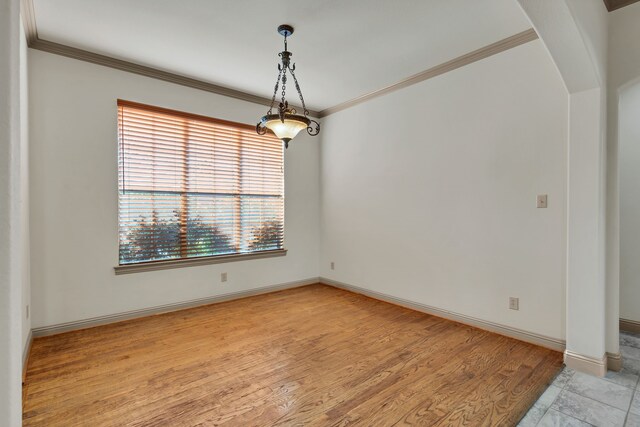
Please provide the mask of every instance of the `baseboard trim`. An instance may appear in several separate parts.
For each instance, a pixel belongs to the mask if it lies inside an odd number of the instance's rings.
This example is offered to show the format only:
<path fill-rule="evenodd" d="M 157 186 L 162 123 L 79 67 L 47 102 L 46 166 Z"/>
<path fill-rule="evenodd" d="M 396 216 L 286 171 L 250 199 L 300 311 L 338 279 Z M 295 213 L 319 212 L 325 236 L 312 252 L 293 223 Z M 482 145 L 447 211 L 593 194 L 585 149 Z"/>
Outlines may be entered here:
<path fill-rule="evenodd" d="M 611 353 L 607 352 L 606 354 L 607 360 L 607 369 L 613 371 L 620 371 L 622 368 L 622 357 L 620 353 Z"/>
<path fill-rule="evenodd" d="M 27 368 L 28 362 L 30 356 L 33 340 L 33 332 L 34 331 L 30 330 L 28 335 L 26 344 L 23 350 L 22 365 L 22 383 L 24 384 L 26 377 Z"/>
<path fill-rule="evenodd" d="M 425 313 L 444 318 L 492 332 L 561 352 L 565 351 L 566 345 L 566 341 L 541 335 L 496 323 L 472 317 L 446 310 L 378 292 L 326 278 L 320 276 L 320 282 L 324 284 L 370 297 L 376 299 Z"/>
<path fill-rule="evenodd" d="M 619 326 L 620 330 L 628 332 L 636 333 L 640 333 L 640 322 L 628 319 L 619 318 Z"/>
<path fill-rule="evenodd" d="M 564 351 L 564 362 L 567 367 L 582 372 L 599 377 L 605 377 L 607 370 L 607 365 L 608 361 L 607 354 L 605 354 L 599 359 L 583 355 L 566 350 Z"/>
<path fill-rule="evenodd" d="M 319 277 L 314 277 L 307 279 L 262 287 L 249 290 L 234 292 L 215 296 L 196 299 L 183 302 L 169 304 L 115 314 L 102 316 L 76 321 L 69 322 L 43 327 L 33 328 L 32 333 L 34 338 L 58 334 L 127 320 L 181 310 L 206 305 L 249 297 L 319 283 Z"/>
<path fill-rule="evenodd" d="M 23 356 L 23 364 L 25 368 L 30 353 L 31 343 L 35 338 L 103 325 L 153 315 L 254 296 L 319 283 L 360 294 L 376 299 L 479 328 L 561 352 L 565 351 L 566 344 L 564 340 L 549 337 L 488 321 L 400 298 L 322 277 L 315 277 L 307 279 L 262 287 L 244 291 L 233 292 L 221 295 L 197 299 L 126 312 L 35 328 L 30 331 L 28 351 L 26 347 Z"/>

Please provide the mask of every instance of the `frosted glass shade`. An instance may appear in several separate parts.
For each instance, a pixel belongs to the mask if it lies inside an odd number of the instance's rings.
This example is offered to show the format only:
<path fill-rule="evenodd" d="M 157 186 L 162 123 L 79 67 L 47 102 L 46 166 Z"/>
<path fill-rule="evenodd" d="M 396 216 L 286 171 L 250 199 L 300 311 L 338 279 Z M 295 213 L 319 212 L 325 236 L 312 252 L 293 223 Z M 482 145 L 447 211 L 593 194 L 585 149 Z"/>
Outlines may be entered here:
<path fill-rule="evenodd" d="M 286 114 L 283 122 L 278 115 L 269 115 L 262 118 L 263 125 L 272 131 L 280 139 L 287 142 L 295 137 L 301 130 L 305 129 L 309 126 L 310 122 L 306 117 L 300 115 Z"/>

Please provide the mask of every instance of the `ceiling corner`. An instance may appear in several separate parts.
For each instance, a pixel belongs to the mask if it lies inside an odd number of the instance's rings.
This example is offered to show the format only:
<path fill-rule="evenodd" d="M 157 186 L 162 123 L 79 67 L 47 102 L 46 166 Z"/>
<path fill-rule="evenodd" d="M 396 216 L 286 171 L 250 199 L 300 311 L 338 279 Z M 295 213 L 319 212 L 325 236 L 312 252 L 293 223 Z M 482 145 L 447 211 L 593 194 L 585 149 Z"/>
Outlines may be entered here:
<path fill-rule="evenodd" d="M 611 12 L 630 5 L 640 1 L 640 0 L 603 0 L 604 3 L 608 11 Z"/>
<path fill-rule="evenodd" d="M 36 42 L 38 38 L 33 0 L 21 0 L 20 5 L 20 12 L 23 24 L 28 45 L 31 46 Z"/>

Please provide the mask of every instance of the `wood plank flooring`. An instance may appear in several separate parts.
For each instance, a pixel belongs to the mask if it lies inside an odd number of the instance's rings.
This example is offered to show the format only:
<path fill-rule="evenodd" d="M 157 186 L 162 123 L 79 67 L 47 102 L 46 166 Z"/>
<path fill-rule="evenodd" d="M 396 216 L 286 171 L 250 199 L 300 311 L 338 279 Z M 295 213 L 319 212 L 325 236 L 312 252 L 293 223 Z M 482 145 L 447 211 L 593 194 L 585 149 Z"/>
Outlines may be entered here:
<path fill-rule="evenodd" d="M 24 392 L 24 426 L 337 426 L 352 425 L 375 426 L 410 425 L 449 426 L 514 426 L 562 366 L 561 354 L 530 344 L 323 285 L 315 285 L 35 339 L 29 361 Z"/>

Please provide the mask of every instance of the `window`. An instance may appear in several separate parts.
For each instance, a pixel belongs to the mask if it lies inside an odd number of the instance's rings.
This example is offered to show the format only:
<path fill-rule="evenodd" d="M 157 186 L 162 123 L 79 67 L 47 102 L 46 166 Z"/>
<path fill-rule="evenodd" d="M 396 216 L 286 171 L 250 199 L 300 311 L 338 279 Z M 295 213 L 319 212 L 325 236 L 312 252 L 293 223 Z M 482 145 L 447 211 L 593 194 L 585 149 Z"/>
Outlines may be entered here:
<path fill-rule="evenodd" d="M 282 143 L 273 134 L 257 135 L 253 126 L 230 122 L 119 100 L 118 105 L 119 161 L 119 265 L 209 257 L 214 257 L 282 250 L 284 213 L 283 152 Z"/>

